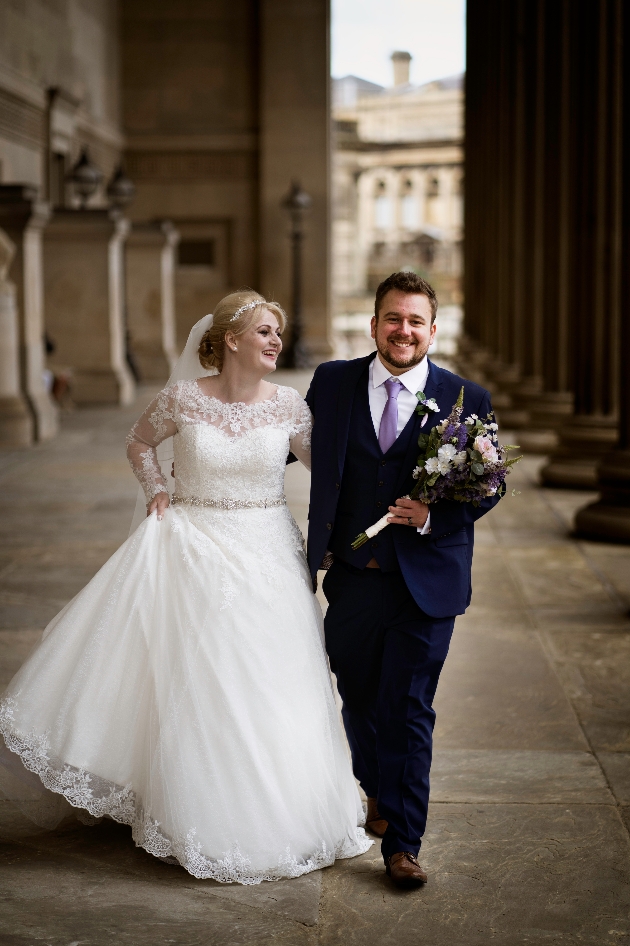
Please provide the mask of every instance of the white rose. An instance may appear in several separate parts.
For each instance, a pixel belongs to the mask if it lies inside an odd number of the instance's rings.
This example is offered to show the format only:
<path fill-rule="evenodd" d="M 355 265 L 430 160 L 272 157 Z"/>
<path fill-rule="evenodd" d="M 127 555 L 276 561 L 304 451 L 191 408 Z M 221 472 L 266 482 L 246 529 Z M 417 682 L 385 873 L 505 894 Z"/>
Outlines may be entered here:
<path fill-rule="evenodd" d="M 439 461 L 437 457 L 428 458 L 425 462 L 425 468 L 428 473 L 431 474 L 438 471 Z"/>
<path fill-rule="evenodd" d="M 440 474 L 445 474 L 449 472 L 452 466 L 450 460 L 446 458 L 439 458 L 438 461 L 438 470 Z"/>
<path fill-rule="evenodd" d="M 438 450 L 438 457 L 443 460 L 452 460 L 455 455 L 456 455 L 457 451 L 454 445 L 450 444 L 440 446 Z"/>

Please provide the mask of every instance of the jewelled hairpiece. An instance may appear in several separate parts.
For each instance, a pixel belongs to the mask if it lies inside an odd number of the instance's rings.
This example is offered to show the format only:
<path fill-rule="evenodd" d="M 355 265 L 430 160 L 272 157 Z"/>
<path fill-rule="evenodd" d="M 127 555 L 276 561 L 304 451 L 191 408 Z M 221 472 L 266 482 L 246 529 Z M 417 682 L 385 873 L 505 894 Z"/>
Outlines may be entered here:
<path fill-rule="evenodd" d="M 259 300 L 250 302 L 239 307 L 229 321 L 232 322 L 238 319 L 241 314 L 245 312 L 253 309 L 261 305 L 265 304 L 264 300 Z"/>

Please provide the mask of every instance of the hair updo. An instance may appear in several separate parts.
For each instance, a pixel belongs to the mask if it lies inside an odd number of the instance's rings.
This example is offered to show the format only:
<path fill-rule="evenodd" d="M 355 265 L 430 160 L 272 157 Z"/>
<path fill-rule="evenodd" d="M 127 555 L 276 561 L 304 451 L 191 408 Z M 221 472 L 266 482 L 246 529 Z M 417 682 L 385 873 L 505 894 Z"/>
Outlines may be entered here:
<path fill-rule="evenodd" d="M 248 289 L 231 293 L 222 299 L 215 307 L 212 326 L 204 333 L 198 349 L 199 361 L 204 369 L 216 368 L 220 372 L 223 366 L 225 349 L 225 333 L 230 332 L 237 336 L 247 331 L 260 314 L 261 307 L 266 308 L 275 315 L 279 323 L 280 331 L 284 330 L 286 323 L 286 316 L 279 303 L 266 301 L 262 295 Z M 234 316 L 238 309 L 251 303 L 257 303 L 255 307 L 246 309 L 234 320 Z"/>

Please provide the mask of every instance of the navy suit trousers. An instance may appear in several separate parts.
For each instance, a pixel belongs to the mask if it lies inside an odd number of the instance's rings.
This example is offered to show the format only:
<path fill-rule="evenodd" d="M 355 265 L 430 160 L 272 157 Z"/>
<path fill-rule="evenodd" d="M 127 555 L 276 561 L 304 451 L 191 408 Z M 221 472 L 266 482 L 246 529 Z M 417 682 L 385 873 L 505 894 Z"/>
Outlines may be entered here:
<path fill-rule="evenodd" d="M 329 605 L 325 620 L 326 645 L 343 704 L 342 714 L 352 754 L 354 772 L 367 796 L 377 798 L 380 813 L 390 824 L 381 846 L 384 859 L 399 851 L 418 853 L 426 824 L 429 795 L 429 781 L 435 713 L 432 706 L 441 670 L 449 648 L 455 617 L 432 618 L 420 609 L 409 592 L 400 572 L 383 572 L 379 569 L 359 569 L 337 559 L 324 578 L 323 589 Z"/>

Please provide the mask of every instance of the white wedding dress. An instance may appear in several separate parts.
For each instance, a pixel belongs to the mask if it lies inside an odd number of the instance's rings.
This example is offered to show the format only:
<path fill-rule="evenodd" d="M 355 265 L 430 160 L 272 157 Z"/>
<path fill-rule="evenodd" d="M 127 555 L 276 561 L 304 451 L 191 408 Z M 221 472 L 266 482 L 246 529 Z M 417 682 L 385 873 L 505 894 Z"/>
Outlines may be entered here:
<path fill-rule="evenodd" d="M 161 522 L 152 513 L 48 627 L 40 645 L 14 678 L 0 703 L 0 724 L 17 784 L 21 782 L 34 810 L 42 811 L 36 796 L 43 782 L 45 799 L 83 810 L 82 820 L 106 816 L 132 826 L 135 842 L 156 856 L 175 857 L 194 877 L 249 884 L 299 875 L 366 851 L 371 843 L 360 826 L 363 814 L 336 708 L 322 640 L 322 612 L 312 590 L 300 532 L 283 500 L 283 481 L 289 448 L 307 463 L 311 420 L 307 405 L 293 389 L 279 386 L 271 399 L 251 405 L 223 403 L 202 393 L 197 381 L 182 381 L 162 391 L 135 425 L 128 440 L 130 461 L 149 498 L 167 487 L 155 453 L 157 444 L 172 435 L 175 461 L 175 498 Z"/>

